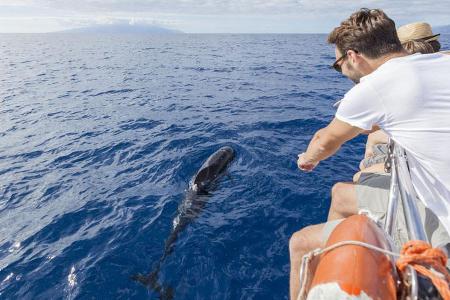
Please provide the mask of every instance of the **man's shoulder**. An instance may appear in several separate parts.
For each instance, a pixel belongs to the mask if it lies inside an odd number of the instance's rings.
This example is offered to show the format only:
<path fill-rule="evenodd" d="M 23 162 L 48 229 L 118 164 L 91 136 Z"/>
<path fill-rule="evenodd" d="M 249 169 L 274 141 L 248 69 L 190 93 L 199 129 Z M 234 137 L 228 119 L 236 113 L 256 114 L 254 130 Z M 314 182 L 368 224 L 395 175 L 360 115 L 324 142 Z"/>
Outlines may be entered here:
<path fill-rule="evenodd" d="M 367 78 L 367 80 L 362 81 L 354 86 L 345 94 L 344 99 L 350 99 L 355 98 L 366 97 L 374 92 L 372 85 L 373 78 Z"/>
<path fill-rule="evenodd" d="M 421 65 L 425 65 L 430 68 L 432 68 L 439 65 L 443 63 L 445 64 L 450 63 L 450 57 L 449 55 L 445 55 L 445 53 L 439 52 L 435 52 L 437 53 L 426 54 L 422 54 L 418 53 L 411 55 L 403 57 L 399 62 L 400 62 L 402 67 L 405 66 L 405 67 L 410 66 Z"/>
<path fill-rule="evenodd" d="M 399 86 L 403 86 L 409 82 L 414 82 L 419 78 L 433 73 L 433 70 L 441 69 L 443 65 L 448 65 L 450 68 L 450 56 L 438 53 L 430 54 L 416 54 L 390 59 L 370 74 L 362 78 L 361 83 L 363 83 L 360 88 L 354 87 L 358 90 L 361 88 L 367 89 L 371 89 L 385 95 L 393 90 L 397 91 Z"/>

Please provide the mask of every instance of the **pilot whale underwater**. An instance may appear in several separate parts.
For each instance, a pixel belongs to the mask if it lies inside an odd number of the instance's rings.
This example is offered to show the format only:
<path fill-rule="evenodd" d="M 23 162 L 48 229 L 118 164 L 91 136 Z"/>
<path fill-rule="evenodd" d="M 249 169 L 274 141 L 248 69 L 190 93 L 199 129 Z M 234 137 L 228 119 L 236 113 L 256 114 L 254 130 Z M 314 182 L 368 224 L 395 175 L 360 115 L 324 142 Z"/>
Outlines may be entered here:
<path fill-rule="evenodd" d="M 173 290 L 169 287 L 163 287 L 158 281 L 158 275 L 162 264 L 168 256 L 172 253 L 179 234 L 194 220 L 200 215 L 211 195 L 208 193 L 216 187 L 218 180 L 223 177 L 235 156 L 235 152 L 230 146 L 225 146 L 213 153 L 203 164 L 189 183 L 189 187 L 185 195 L 184 199 L 179 206 L 177 214 L 173 221 L 173 227 L 171 232 L 165 243 L 164 252 L 153 271 L 147 275 L 138 274 L 132 276 L 132 279 L 159 293 L 161 299 L 173 299 Z"/>

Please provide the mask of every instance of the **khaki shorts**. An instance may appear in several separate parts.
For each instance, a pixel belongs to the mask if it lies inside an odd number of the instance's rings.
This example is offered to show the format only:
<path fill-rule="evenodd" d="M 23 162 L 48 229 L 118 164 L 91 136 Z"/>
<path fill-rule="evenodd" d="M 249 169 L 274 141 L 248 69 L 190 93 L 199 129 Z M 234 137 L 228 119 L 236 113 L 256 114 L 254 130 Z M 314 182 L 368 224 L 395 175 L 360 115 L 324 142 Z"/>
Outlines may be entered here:
<path fill-rule="evenodd" d="M 389 197 L 390 179 L 390 175 L 385 173 L 362 173 L 359 182 L 355 186 L 356 193 L 359 211 L 368 212 L 372 218 L 376 220 L 379 224 L 384 224 L 385 220 Z M 433 247 L 446 247 L 450 251 L 450 238 L 445 229 L 436 216 L 431 211 L 423 205 L 421 201 L 416 202 L 423 225 L 424 223 L 425 232 Z M 394 242 L 398 249 L 408 240 L 407 230 L 401 201 L 398 205 L 397 215 L 393 237 Z M 326 223 L 322 231 L 322 238 L 325 243 L 334 229 L 343 219 L 331 221 Z"/>

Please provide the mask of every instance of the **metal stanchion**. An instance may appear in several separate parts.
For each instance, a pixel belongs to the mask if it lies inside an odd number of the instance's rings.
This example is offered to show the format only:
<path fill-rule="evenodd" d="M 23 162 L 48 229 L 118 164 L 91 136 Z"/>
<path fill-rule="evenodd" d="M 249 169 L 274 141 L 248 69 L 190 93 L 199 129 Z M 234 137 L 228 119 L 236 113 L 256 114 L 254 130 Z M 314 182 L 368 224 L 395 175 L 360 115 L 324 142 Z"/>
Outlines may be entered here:
<path fill-rule="evenodd" d="M 399 192 L 397 175 L 396 168 L 391 166 L 393 166 L 396 164 L 396 160 L 395 156 L 393 152 L 394 143 L 390 140 L 388 144 L 388 155 L 387 162 L 388 162 L 385 166 L 386 172 L 391 172 L 391 179 L 390 188 L 389 199 L 385 222 L 384 227 L 385 232 L 391 237 L 393 236 L 398 206 L 399 196 Z"/>
<path fill-rule="evenodd" d="M 404 149 L 397 145 L 394 148 L 395 164 L 392 165 L 396 170 L 398 182 L 398 186 L 401 197 L 405 219 L 409 237 L 412 240 L 420 240 L 428 242 L 428 240 L 417 208 L 416 201 L 420 201 L 417 197 L 415 190 L 412 184 L 411 176 L 409 170 L 406 153 Z"/>

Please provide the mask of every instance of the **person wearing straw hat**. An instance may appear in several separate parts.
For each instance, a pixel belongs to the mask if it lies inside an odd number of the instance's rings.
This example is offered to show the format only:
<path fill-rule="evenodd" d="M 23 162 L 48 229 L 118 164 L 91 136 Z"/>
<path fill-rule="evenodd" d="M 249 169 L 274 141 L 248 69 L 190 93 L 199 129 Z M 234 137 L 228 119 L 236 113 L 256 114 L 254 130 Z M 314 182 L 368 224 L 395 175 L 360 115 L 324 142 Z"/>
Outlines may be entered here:
<path fill-rule="evenodd" d="M 335 28 L 328 38 L 329 43 L 335 44 L 336 60 L 332 67 L 342 73 L 357 84 L 344 96 L 334 118 L 328 126 L 316 132 L 305 152 L 300 154 L 297 163 L 302 171 L 310 172 L 323 160 L 333 155 L 345 142 L 354 138 L 360 134 L 381 128 L 408 152 L 413 185 L 424 206 L 430 209 L 439 219 L 447 232 L 450 228 L 450 158 L 447 151 L 450 147 L 450 105 L 450 87 L 447 83 L 450 73 L 450 57 L 438 53 L 426 55 L 411 55 L 403 48 L 396 31 L 394 22 L 380 9 L 361 9 L 353 14 L 339 26 Z M 313 249 L 324 246 L 322 236 L 325 223 L 306 227 L 292 235 L 289 245 L 291 263 L 290 292 L 291 298 L 295 299 L 298 292 L 298 273 L 302 256 Z"/>
<path fill-rule="evenodd" d="M 415 22 L 402 26 L 397 29 L 397 34 L 402 45 L 407 51 L 411 54 L 419 52 L 423 54 L 432 53 L 440 51 L 441 46 L 438 40 L 439 34 L 433 34 L 431 26 L 427 23 L 423 22 Z"/>

